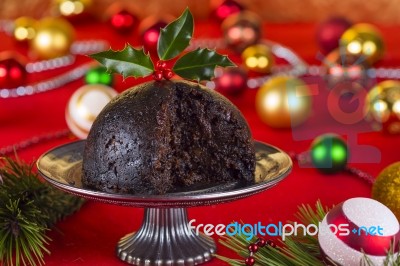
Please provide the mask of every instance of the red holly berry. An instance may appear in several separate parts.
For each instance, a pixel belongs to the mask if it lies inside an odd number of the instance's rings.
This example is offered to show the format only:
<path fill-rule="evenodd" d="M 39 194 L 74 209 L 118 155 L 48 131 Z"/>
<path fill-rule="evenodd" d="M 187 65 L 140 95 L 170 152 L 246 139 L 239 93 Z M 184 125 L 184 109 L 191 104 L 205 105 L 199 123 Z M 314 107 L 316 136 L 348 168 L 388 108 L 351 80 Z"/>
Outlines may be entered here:
<path fill-rule="evenodd" d="M 254 252 L 253 253 L 257 252 L 259 247 L 255 244 L 250 244 L 248 248 L 250 252 Z"/>
<path fill-rule="evenodd" d="M 174 75 L 171 69 L 164 69 L 162 73 L 163 73 L 163 77 L 167 80 L 171 79 L 173 76 Z"/>
<path fill-rule="evenodd" d="M 276 247 L 276 245 L 272 240 L 268 240 L 267 243 L 268 245 L 274 248 Z"/>
<path fill-rule="evenodd" d="M 265 239 L 259 238 L 257 241 L 257 245 L 260 247 L 264 247 L 267 243 Z"/>
<path fill-rule="evenodd" d="M 166 62 L 161 60 L 159 60 L 156 64 L 156 69 L 159 70 L 164 70 L 167 66 Z"/>
<path fill-rule="evenodd" d="M 245 264 L 248 266 L 253 266 L 255 263 L 255 259 L 252 257 L 248 257 L 247 259 L 246 257 Z"/>
<path fill-rule="evenodd" d="M 160 71 L 155 71 L 153 74 L 153 79 L 157 81 L 161 81 L 163 77 L 163 73 Z"/>

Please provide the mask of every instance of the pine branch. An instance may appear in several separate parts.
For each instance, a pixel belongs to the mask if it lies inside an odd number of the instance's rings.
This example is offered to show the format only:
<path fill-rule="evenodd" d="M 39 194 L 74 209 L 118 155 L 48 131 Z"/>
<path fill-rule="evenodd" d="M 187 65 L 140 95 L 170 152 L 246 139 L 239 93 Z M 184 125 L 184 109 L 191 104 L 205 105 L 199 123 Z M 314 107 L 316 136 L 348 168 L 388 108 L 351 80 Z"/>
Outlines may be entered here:
<path fill-rule="evenodd" d="M 79 209 L 83 203 L 82 199 L 66 194 L 40 181 L 37 175 L 33 170 L 33 164 L 27 164 L 22 162 L 17 159 L 13 160 L 9 158 L 0 158 L 0 260 L 5 265 L 44 265 L 44 254 L 50 253 L 46 247 L 50 240 L 46 233 L 56 222 Z"/>
<path fill-rule="evenodd" d="M 319 199 L 315 205 L 315 211 L 310 205 L 306 205 L 302 204 L 299 208 L 298 206 L 298 211 L 295 215 L 296 218 L 302 223 L 308 225 L 310 224 L 319 225 L 319 222 L 321 222 L 329 210 L 329 208 L 324 208 L 321 203 Z"/>

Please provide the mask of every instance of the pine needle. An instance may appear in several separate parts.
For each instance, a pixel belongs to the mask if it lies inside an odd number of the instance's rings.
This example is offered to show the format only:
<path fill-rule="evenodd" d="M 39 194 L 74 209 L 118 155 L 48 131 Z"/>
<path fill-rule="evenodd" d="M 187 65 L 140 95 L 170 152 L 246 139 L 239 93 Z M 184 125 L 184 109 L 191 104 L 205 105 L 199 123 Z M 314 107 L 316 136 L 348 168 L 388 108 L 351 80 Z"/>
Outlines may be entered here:
<path fill-rule="evenodd" d="M 50 227 L 54 225 L 56 222 L 79 209 L 83 203 L 82 199 L 64 193 L 39 180 L 37 175 L 33 170 L 33 164 L 27 164 L 22 162 L 17 159 L 5 158 L 0 158 L 0 260 L 5 266 L 14 265 L 44 265 L 44 255 L 50 253 L 46 246 L 49 244 L 50 239 L 46 234 Z"/>

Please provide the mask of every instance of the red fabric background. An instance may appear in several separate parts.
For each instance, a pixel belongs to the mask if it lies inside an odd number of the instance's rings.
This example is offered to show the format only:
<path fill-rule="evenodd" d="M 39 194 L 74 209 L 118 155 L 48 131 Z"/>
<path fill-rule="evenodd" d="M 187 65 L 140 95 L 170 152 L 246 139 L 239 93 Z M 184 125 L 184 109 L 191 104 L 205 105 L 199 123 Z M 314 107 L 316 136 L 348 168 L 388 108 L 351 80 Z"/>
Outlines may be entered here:
<path fill-rule="evenodd" d="M 351 197 L 363 196 L 370 197 L 371 186 L 355 177 L 345 173 L 330 176 L 324 175 L 311 168 L 299 168 L 296 164 L 291 174 L 279 185 L 256 196 L 230 203 L 189 209 L 189 219 L 195 218 L 198 223 L 227 223 L 240 220 L 249 223 L 261 221 L 265 223 L 291 220 L 299 204 L 313 204 L 320 198 L 325 205 L 331 206 Z M 49 248 L 52 254 L 45 257 L 46 265 L 124 265 L 115 255 L 115 246 L 120 237 L 137 229 L 142 221 L 143 209 L 116 206 L 88 201 L 78 213 L 59 223 L 50 235 L 53 240 Z M 42 134 L 66 128 L 64 114 L 66 103 L 73 92 L 82 85 L 83 81 L 79 80 L 57 90 L 19 99 L 0 100 L 0 147 L 12 144 Z M 254 106 L 256 90 L 247 90 L 244 94 L 237 98 L 229 97 L 243 113 L 250 125 L 255 139 L 269 143 L 286 151 L 302 152 L 309 148 L 312 138 L 295 141 L 291 130 L 275 130 L 263 124 L 256 114 Z M 318 49 L 314 39 L 315 25 L 307 24 L 291 24 L 289 25 L 265 25 L 265 37 L 290 47 L 310 64 L 321 64 L 316 57 Z M 377 147 L 381 153 L 381 159 L 376 163 L 363 163 L 355 165 L 375 176 L 386 166 L 400 159 L 399 152 L 400 136 L 385 135 L 379 132 L 357 134 L 357 141 L 362 144 L 368 144 Z M 120 36 L 107 25 L 96 22 L 86 22 L 76 25 L 78 39 L 107 39 L 116 48 L 122 48 L 126 42 L 138 43 L 137 36 Z M 397 27 L 381 27 L 387 47 L 387 55 L 380 65 L 385 66 L 393 66 L 400 65 L 400 35 L 395 34 Z M 20 157 L 27 161 L 34 160 L 51 147 L 74 140 L 68 137 L 33 146 L 19 153 Z M 220 37 L 219 26 L 210 22 L 198 22 L 196 30 L 196 37 Z M 10 37 L 0 34 L 0 51 L 17 49 L 26 54 L 25 48 L 16 47 Z M 37 81 L 62 73 L 65 69 L 30 76 L 30 81 Z M 115 87 L 119 92 L 138 82 L 129 78 L 125 83 L 118 79 Z M 228 249 L 218 245 L 218 254 L 234 256 Z M 225 264 L 215 258 L 209 265 Z M 77 64 L 87 61 L 86 57 L 79 57 Z M 308 130 L 313 133 L 314 128 L 310 126 Z"/>

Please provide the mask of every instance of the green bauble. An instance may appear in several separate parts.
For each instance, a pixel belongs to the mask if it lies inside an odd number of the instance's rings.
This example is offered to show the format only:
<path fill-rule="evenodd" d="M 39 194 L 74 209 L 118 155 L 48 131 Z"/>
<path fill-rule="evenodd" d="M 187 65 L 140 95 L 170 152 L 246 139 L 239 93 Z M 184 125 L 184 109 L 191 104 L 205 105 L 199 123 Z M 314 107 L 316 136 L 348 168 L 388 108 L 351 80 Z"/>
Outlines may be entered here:
<path fill-rule="evenodd" d="M 344 169 L 347 163 L 348 155 L 348 150 L 347 145 L 343 139 L 339 136 L 334 134 L 325 134 L 316 138 L 313 142 L 311 148 L 311 157 L 313 165 L 319 170 L 324 173 L 335 173 L 340 171 Z"/>
<path fill-rule="evenodd" d="M 113 77 L 111 74 L 107 73 L 106 68 L 99 66 L 101 67 L 96 67 L 91 69 L 87 72 L 85 76 L 85 80 L 86 84 L 101 84 L 109 86 L 111 86 L 113 82 Z"/>

